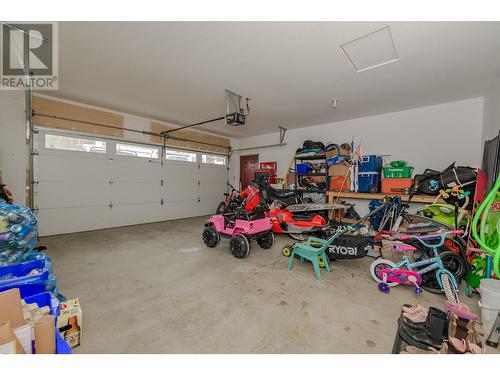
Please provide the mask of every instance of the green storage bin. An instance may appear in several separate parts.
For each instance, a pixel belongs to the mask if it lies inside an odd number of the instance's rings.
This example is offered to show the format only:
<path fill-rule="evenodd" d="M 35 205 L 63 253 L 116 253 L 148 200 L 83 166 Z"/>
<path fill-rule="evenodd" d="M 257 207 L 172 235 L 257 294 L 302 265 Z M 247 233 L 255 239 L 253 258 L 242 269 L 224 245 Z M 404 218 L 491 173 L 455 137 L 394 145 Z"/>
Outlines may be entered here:
<path fill-rule="evenodd" d="M 411 178 L 414 169 L 411 165 L 410 167 L 407 162 L 403 160 L 394 160 L 388 165 L 383 167 L 384 178 Z"/>
<path fill-rule="evenodd" d="M 384 178 L 410 178 L 412 177 L 413 169 L 415 169 L 411 166 L 406 165 L 402 167 L 384 166 L 383 169 Z"/>

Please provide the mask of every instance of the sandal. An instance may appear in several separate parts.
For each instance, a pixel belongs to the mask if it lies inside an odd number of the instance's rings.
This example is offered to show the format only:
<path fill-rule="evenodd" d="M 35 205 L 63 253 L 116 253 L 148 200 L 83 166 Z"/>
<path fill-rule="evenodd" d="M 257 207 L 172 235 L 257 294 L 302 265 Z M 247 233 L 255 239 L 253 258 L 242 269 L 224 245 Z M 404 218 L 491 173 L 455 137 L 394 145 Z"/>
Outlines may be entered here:
<path fill-rule="evenodd" d="M 467 324 L 467 329 L 472 330 L 478 335 L 483 336 L 484 336 L 484 332 L 482 328 L 482 323 L 476 320 L 469 320 L 469 321 Z"/>
<path fill-rule="evenodd" d="M 455 314 L 462 318 L 466 319 L 467 320 L 477 320 L 478 318 L 477 314 L 471 312 L 469 308 L 465 303 L 457 302 L 445 301 L 444 303 L 445 307 L 445 311 L 449 313 L 450 314 Z"/>
<path fill-rule="evenodd" d="M 450 345 L 448 347 L 449 351 L 450 351 L 457 354 L 462 354 L 466 352 L 467 348 L 467 344 L 465 340 L 463 339 L 460 340 L 454 337 L 450 337 L 448 341 Z"/>

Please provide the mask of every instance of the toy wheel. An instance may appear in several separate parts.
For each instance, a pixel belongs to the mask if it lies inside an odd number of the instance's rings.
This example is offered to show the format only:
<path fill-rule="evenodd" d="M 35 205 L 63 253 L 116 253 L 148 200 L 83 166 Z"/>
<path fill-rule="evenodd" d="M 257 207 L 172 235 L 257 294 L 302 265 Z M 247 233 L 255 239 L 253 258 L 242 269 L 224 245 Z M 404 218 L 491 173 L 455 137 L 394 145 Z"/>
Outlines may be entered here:
<path fill-rule="evenodd" d="M 292 253 L 293 249 L 292 250 L 292 245 L 285 245 L 287 246 L 283 247 L 282 251 L 282 255 L 288 257 L 290 257 Z"/>
<path fill-rule="evenodd" d="M 242 258 L 246 257 L 249 253 L 250 247 L 248 240 L 243 234 L 235 234 L 235 235 L 231 237 L 229 245 L 230 245 L 230 249 L 233 256 L 237 258 Z"/>
<path fill-rule="evenodd" d="M 464 276 L 467 270 L 467 267 L 464 260 L 458 255 L 451 251 L 444 251 L 439 254 L 443 263 L 444 267 L 453 274 L 456 279 L 459 280 Z"/>
<path fill-rule="evenodd" d="M 325 263 L 324 263 L 322 258 L 320 257 L 322 256 L 318 256 L 318 261 L 320 269 L 321 268 L 325 268 Z"/>
<path fill-rule="evenodd" d="M 274 243 L 275 239 L 274 233 L 272 231 L 265 236 L 258 239 L 257 242 L 260 247 L 264 249 L 268 249 L 272 247 Z"/>
<path fill-rule="evenodd" d="M 209 226 L 204 229 L 202 237 L 204 242 L 208 247 L 213 248 L 217 246 L 220 241 L 220 234 L 216 231 L 214 227 L 210 226 Z"/>
<path fill-rule="evenodd" d="M 471 297 L 472 295 L 472 290 L 470 286 L 467 286 L 464 290 L 465 293 L 467 297 Z"/>
<path fill-rule="evenodd" d="M 383 269 L 390 268 L 394 268 L 396 264 L 389 260 L 381 258 L 379 258 L 372 262 L 371 266 L 370 267 L 370 273 L 372 277 L 377 283 L 382 284 L 388 285 L 389 287 L 393 287 L 398 285 L 398 283 L 396 282 L 384 282 L 383 278 L 380 275 L 380 271 Z"/>

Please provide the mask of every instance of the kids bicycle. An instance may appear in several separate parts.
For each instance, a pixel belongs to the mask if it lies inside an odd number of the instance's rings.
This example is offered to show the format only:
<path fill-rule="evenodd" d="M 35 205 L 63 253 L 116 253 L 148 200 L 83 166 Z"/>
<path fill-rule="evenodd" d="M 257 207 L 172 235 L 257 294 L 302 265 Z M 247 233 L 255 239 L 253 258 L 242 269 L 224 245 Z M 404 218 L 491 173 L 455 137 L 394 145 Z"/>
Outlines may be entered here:
<path fill-rule="evenodd" d="M 421 294 L 422 275 L 434 271 L 440 288 L 444 291 L 446 296 L 449 301 L 454 302 L 458 302 L 458 284 L 456 278 L 450 271 L 446 269 L 437 250 L 444 244 L 447 235 L 452 234 L 463 234 L 463 230 L 451 230 L 453 231 L 433 233 L 425 235 L 410 235 L 399 237 L 400 240 L 405 240 L 416 239 L 424 246 L 432 249 L 434 257 L 415 262 L 411 262 L 408 256 L 404 255 L 402 261 L 395 263 L 389 260 L 382 258 L 377 259 L 371 264 L 370 269 L 371 276 L 378 282 L 378 288 L 381 293 L 389 294 L 390 288 L 402 284 L 411 285 L 414 289 L 416 294 Z M 414 251 L 418 249 L 413 246 L 399 242 L 394 242 L 393 249 L 401 251 Z M 426 266 L 425 268 L 417 269 L 422 266 Z"/>

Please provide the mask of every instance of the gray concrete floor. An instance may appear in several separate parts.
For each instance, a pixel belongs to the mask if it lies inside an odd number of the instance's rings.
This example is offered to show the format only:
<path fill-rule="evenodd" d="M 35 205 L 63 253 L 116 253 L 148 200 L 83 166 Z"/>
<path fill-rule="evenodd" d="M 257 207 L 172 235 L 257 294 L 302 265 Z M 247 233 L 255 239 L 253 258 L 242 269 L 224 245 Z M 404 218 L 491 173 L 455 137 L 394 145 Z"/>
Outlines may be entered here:
<path fill-rule="evenodd" d="M 61 292 L 69 297 L 80 297 L 83 313 L 83 343 L 74 353 L 390 353 L 396 330 L 396 322 L 402 303 L 414 303 L 417 297 L 410 288 L 401 286 L 392 289 L 389 295 L 381 295 L 369 274 L 370 258 L 333 262 L 331 274 L 322 269 L 322 281 L 315 280 L 311 264 L 295 262 L 291 272 L 287 272 L 288 259 L 281 255 L 281 247 L 291 240 L 285 235 L 278 236 L 274 247 L 266 251 L 253 243 L 248 258 L 237 259 L 230 255 L 227 240 L 223 239 L 216 249 L 206 248 L 201 239 L 203 217 L 43 238 L 40 243 L 47 246 Z M 417 299 L 422 305 L 442 307 L 444 297 L 425 292 Z M 469 305 L 477 312 L 476 300 L 468 299 Z"/>

